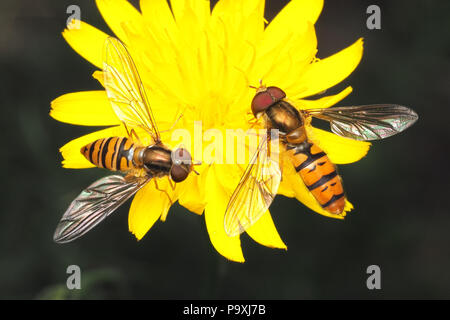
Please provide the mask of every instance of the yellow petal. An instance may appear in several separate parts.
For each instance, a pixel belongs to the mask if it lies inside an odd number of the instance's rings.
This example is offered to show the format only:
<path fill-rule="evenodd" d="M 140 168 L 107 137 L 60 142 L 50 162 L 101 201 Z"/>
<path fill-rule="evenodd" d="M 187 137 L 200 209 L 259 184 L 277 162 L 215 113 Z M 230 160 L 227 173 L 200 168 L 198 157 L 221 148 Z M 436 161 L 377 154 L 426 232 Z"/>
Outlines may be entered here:
<path fill-rule="evenodd" d="M 264 6 L 265 2 L 262 0 L 237 1 L 233 0 L 220 0 L 214 7 L 211 17 L 212 24 L 214 27 L 213 32 L 218 32 L 214 36 L 221 39 L 227 51 L 227 57 L 241 68 L 241 61 L 236 58 L 246 61 L 248 57 L 255 53 L 255 44 L 259 41 L 263 34 L 264 30 Z"/>
<path fill-rule="evenodd" d="M 126 28 L 133 28 L 134 32 L 143 30 L 143 20 L 142 16 L 128 1 L 122 0 L 96 0 L 97 6 L 103 18 L 110 28 L 116 35 L 119 38 L 127 44 L 128 40 Z"/>
<path fill-rule="evenodd" d="M 273 248 L 277 248 L 286 249 L 286 246 L 281 239 L 276 229 L 269 211 L 267 211 L 257 222 L 246 231 L 255 241 L 263 245 Z M 224 164 L 220 165 L 214 165 L 217 183 L 220 183 L 225 193 L 229 195 L 226 199 L 225 209 L 231 196 L 238 184 L 244 171 L 245 166 L 231 165 Z M 224 223 L 222 220 L 222 228 L 224 228 Z M 210 192 L 208 188 L 206 192 Z"/>
<path fill-rule="evenodd" d="M 169 206 L 164 212 L 163 210 L 160 218 L 163 222 L 166 220 L 168 212 L 168 208 L 178 200 L 179 195 L 181 188 L 180 189 L 180 184 L 172 182 L 174 181 L 169 178 L 169 176 L 167 176 L 160 178 L 156 179 L 157 188 L 156 188 L 167 201 Z"/>
<path fill-rule="evenodd" d="M 216 3 L 213 9 L 212 16 L 222 19 L 225 22 L 229 22 L 225 19 L 236 19 L 235 22 L 241 22 L 240 19 L 247 17 L 255 12 L 255 10 L 259 12 L 262 17 L 264 10 L 264 0 L 248 0 L 244 1 L 226 0 L 221 0 Z M 234 27 L 230 25 L 229 27 Z"/>
<path fill-rule="evenodd" d="M 185 181 L 180 184 L 181 191 L 178 199 L 179 203 L 190 211 L 200 215 L 202 214 L 205 208 L 206 204 L 206 197 L 205 193 L 206 185 L 206 178 L 208 174 L 208 166 L 200 175 L 194 174 L 196 173 L 191 173 Z"/>
<path fill-rule="evenodd" d="M 166 24 L 174 22 L 172 12 L 168 4 L 167 0 L 140 0 L 139 6 L 142 13 L 144 19 L 154 23 L 159 24 L 157 22 Z"/>
<path fill-rule="evenodd" d="M 282 178 L 278 191 L 278 194 L 281 195 L 291 198 L 296 196 L 290 185 L 286 180 Z"/>
<path fill-rule="evenodd" d="M 60 148 L 60 151 L 63 157 L 62 164 L 64 168 L 71 168 L 75 169 L 88 168 L 94 167 L 94 165 L 87 160 L 82 154 L 80 150 L 84 146 L 98 139 L 110 137 L 119 136 L 126 137 L 127 135 L 125 128 L 122 125 L 113 127 L 97 131 L 80 137 L 69 142 Z"/>
<path fill-rule="evenodd" d="M 246 164 L 215 164 L 215 173 L 219 182 L 225 190 L 231 194 L 238 185 L 239 181 L 247 166 Z"/>
<path fill-rule="evenodd" d="M 153 225 L 160 217 L 165 217 L 171 205 L 176 199 L 174 197 L 173 192 L 170 188 L 165 189 L 163 180 L 167 180 L 167 178 L 163 178 L 161 179 L 157 179 L 158 187 L 160 189 L 166 190 L 167 194 L 158 190 L 157 190 L 155 182 L 157 180 L 152 180 L 139 191 L 138 191 L 133 200 L 130 208 L 128 220 L 130 232 L 136 236 L 137 240 L 141 240 L 143 237 Z"/>
<path fill-rule="evenodd" d="M 175 27 L 175 22 L 171 11 L 168 5 L 167 0 L 140 0 L 140 8 L 142 12 L 142 15 L 145 21 L 155 33 L 163 33 L 165 29 L 172 33 Z"/>
<path fill-rule="evenodd" d="M 308 138 L 318 145 L 328 156 L 331 162 L 335 164 L 346 164 L 358 161 L 366 155 L 371 145 L 371 142 L 359 141 L 342 137 L 332 133 L 319 129 L 310 126 L 306 126 Z"/>
<path fill-rule="evenodd" d="M 51 102 L 51 107 L 50 116 L 59 121 L 72 124 L 90 126 L 104 126 L 119 125 L 120 122 L 112 108 L 105 91 L 85 91 L 83 92 L 78 92 L 65 94 L 57 98 Z"/>
<path fill-rule="evenodd" d="M 288 3 L 278 14 L 267 27 L 264 33 L 265 42 L 270 43 L 271 41 L 275 44 L 279 42 L 281 38 L 281 35 L 296 33 L 303 33 L 306 29 L 308 23 L 314 24 L 322 11 L 323 5 L 323 0 L 293 0 Z"/>
<path fill-rule="evenodd" d="M 286 5 L 267 27 L 264 33 L 262 41 L 258 48 L 257 58 L 255 64 L 255 68 L 250 77 L 252 83 L 261 79 L 268 85 L 275 85 L 281 87 L 290 96 L 296 96 L 306 89 L 303 84 L 299 80 L 304 72 L 305 67 L 307 67 L 314 58 L 317 51 L 317 40 L 315 32 L 314 25 L 323 7 L 323 0 L 314 1 L 308 0 L 294 0 Z"/>
<path fill-rule="evenodd" d="M 279 159 L 282 176 L 280 184 L 278 191 L 278 194 L 281 195 L 292 198 L 293 197 L 295 197 L 295 194 L 287 179 L 284 178 L 284 166 L 287 164 L 283 163 L 287 160 L 290 162 L 286 165 L 292 165 L 291 160 L 286 157 L 280 156 Z M 284 154 L 285 150 L 284 147 L 281 151 L 281 154 Z"/>
<path fill-rule="evenodd" d="M 299 81 L 305 69 L 314 58 L 317 50 L 317 40 L 313 23 L 307 22 L 305 30 L 301 32 L 290 33 L 286 33 L 277 36 L 276 40 L 266 36 L 266 32 L 264 35 L 263 44 L 258 51 L 258 56 L 255 63 L 255 69 L 251 77 L 251 81 L 256 81 L 255 76 L 260 78 L 268 85 L 276 85 L 282 88 L 290 96 L 296 96 L 305 89 Z"/>
<path fill-rule="evenodd" d="M 105 87 L 104 82 L 104 75 L 103 71 L 100 71 L 99 70 L 95 71 L 92 75 L 92 77 L 98 81 L 103 87 Z"/>
<path fill-rule="evenodd" d="M 255 224 L 246 230 L 250 237 L 258 243 L 265 246 L 272 248 L 287 249 L 286 245 L 284 243 L 280 237 L 274 224 L 271 215 L 268 210 Z"/>
<path fill-rule="evenodd" d="M 80 28 L 75 28 L 75 23 L 70 24 L 67 29 L 64 30 L 62 34 L 64 38 L 71 47 L 79 54 L 85 59 L 91 63 L 99 68 L 102 68 L 103 61 L 103 48 L 105 41 L 109 36 L 105 33 L 86 23 L 79 21 L 80 25 Z"/>
<path fill-rule="evenodd" d="M 299 83 L 306 87 L 306 88 L 298 98 L 305 97 L 318 93 L 335 85 L 345 79 L 358 65 L 361 59 L 363 51 L 363 40 L 361 38 L 352 45 L 329 57 L 310 64 L 305 70 L 302 76 L 298 80 Z"/>
<path fill-rule="evenodd" d="M 184 16 L 186 10 L 192 9 L 196 16 L 199 23 L 203 26 L 208 20 L 210 13 L 210 0 L 200 0 L 202 1 L 194 0 L 170 0 L 171 6 L 174 16 L 177 21 Z"/>
<path fill-rule="evenodd" d="M 215 249 L 223 256 L 230 260 L 238 262 L 244 262 L 245 260 L 243 256 L 239 237 L 230 237 L 225 233 L 224 224 L 224 216 L 227 204 L 231 193 L 225 190 L 218 179 L 216 166 L 212 165 L 208 171 L 206 182 L 206 199 L 207 203 L 205 209 L 205 220 L 210 239 Z"/>
<path fill-rule="evenodd" d="M 301 99 L 293 102 L 293 103 L 298 109 L 302 110 L 318 108 L 327 108 L 332 106 L 342 100 L 351 93 L 353 89 L 349 86 L 337 94 L 327 96 L 314 100 Z M 291 99 L 295 99 L 295 97 L 288 97 Z"/>

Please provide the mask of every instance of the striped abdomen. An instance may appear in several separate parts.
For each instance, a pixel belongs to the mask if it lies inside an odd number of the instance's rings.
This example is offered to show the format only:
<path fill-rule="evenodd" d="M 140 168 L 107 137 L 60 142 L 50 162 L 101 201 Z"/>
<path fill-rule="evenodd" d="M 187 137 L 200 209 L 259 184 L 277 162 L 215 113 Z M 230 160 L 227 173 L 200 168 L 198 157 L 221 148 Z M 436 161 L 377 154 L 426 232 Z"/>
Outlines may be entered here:
<path fill-rule="evenodd" d="M 97 140 L 85 146 L 81 149 L 81 153 L 92 163 L 98 167 L 115 171 L 119 170 L 122 171 L 126 171 L 134 168 L 132 161 L 129 158 L 130 150 L 134 150 L 136 146 L 130 139 L 123 137 L 110 137 Z"/>
<path fill-rule="evenodd" d="M 340 177 L 337 173 L 335 165 L 331 162 L 326 154 L 316 145 L 309 142 L 305 142 L 287 150 L 292 158 L 294 166 L 307 187 L 321 206 L 327 211 L 333 214 L 342 214 L 345 204 L 345 195 Z"/>

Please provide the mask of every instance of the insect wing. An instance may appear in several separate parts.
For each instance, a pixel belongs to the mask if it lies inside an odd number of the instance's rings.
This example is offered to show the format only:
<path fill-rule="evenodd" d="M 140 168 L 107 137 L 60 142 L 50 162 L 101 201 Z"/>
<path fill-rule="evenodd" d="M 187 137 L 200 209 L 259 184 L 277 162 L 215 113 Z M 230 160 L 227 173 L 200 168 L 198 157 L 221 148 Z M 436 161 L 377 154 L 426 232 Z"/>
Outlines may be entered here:
<path fill-rule="evenodd" d="M 264 137 L 242 176 L 240 181 L 237 187 L 232 194 L 225 213 L 224 222 L 225 231 L 230 237 L 239 235 L 252 225 L 266 212 L 273 200 L 277 192 L 281 179 L 281 171 L 278 162 L 273 160 L 268 154 L 268 138 Z"/>
<path fill-rule="evenodd" d="M 93 183 L 79 194 L 72 202 L 64 214 L 59 223 L 54 234 L 54 241 L 58 243 L 64 243 L 72 241 L 80 237 L 92 229 L 106 218 L 147 183 L 150 179 L 135 179 L 131 181 L 127 181 L 123 176 L 115 175 L 111 175 L 103 178 Z"/>
<path fill-rule="evenodd" d="M 381 104 L 379 105 L 366 105 L 360 106 L 338 107 L 306 110 L 306 113 L 316 117 L 330 122 L 331 130 L 334 133 L 341 136 L 358 140 L 376 140 L 386 138 L 401 132 L 408 128 L 417 121 L 418 115 L 411 109 L 404 106 L 389 104 Z"/>
<path fill-rule="evenodd" d="M 155 141 L 159 141 L 160 137 L 144 87 L 136 67 L 132 59 L 130 54 L 123 43 L 118 39 L 110 37 L 106 40 L 103 61 L 103 69 L 104 85 L 109 99 L 116 114 L 120 120 L 130 127 L 138 127 L 144 129 L 152 136 Z"/>

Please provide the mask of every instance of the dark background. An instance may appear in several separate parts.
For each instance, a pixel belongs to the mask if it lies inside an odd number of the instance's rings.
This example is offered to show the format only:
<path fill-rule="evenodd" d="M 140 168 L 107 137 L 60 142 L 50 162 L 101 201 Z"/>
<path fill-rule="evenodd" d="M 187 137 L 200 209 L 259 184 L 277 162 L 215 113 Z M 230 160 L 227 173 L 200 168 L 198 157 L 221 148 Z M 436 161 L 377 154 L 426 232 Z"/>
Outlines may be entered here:
<path fill-rule="evenodd" d="M 246 264 L 229 262 L 215 251 L 209 240 L 203 219 L 178 205 L 173 207 L 166 222 L 156 224 L 142 241 L 138 242 L 127 230 L 128 203 L 94 231 L 78 241 L 65 245 L 54 245 L 52 237 L 56 224 L 72 199 L 86 186 L 105 173 L 99 169 L 73 170 L 61 168 L 58 148 L 70 140 L 95 129 L 59 123 L 48 116 L 50 101 L 64 93 L 101 88 L 91 75 L 95 68 L 80 57 L 66 44 L 61 35 L 67 19 L 66 9 L 71 3 L 81 6 L 82 20 L 110 33 L 92 1 L 70 0 L 15 1 L 7 0 L 0 3 L 0 81 L 2 149 L 0 159 L 2 183 L 0 225 L 0 299 L 82 298 L 194 299 L 225 298 L 245 299 L 450 298 L 450 233 L 448 149 L 449 96 L 450 1 L 327 1 L 316 25 L 319 46 L 318 57 L 323 58 L 348 46 L 361 36 L 365 38 L 364 56 L 358 68 L 348 79 L 328 92 L 333 93 L 351 84 L 355 91 L 341 104 L 397 103 L 413 107 L 420 116 L 419 121 L 405 133 L 374 144 L 368 156 L 355 164 L 339 166 L 349 198 L 357 208 L 343 221 L 329 219 L 314 213 L 295 200 L 278 196 L 272 207 L 272 215 L 280 235 L 288 246 L 288 251 L 270 249 L 257 244 L 245 235 L 241 237 Z M 65 286 L 67 265 L 80 265 L 82 274 L 82 290 L 68 291 Z M 366 29 L 366 7 L 374 3 L 381 7 L 382 30 Z M 368 290 L 366 268 L 373 263 L 381 267 L 382 290 Z M 267 1 L 266 17 L 269 21 L 287 1 Z"/>

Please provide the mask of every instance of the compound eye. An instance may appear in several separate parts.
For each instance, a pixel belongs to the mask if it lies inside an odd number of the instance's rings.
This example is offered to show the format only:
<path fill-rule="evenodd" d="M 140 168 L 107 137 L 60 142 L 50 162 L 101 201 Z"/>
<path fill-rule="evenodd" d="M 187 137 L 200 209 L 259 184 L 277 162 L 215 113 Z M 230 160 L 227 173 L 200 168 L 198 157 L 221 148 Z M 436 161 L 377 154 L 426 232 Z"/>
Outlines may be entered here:
<path fill-rule="evenodd" d="M 265 111 L 267 108 L 271 106 L 274 102 L 271 96 L 267 91 L 263 91 L 256 94 L 253 99 L 251 104 L 251 108 L 254 115 L 256 117 L 258 113 Z"/>
<path fill-rule="evenodd" d="M 190 172 L 192 167 L 192 159 L 190 153 L 186 149 L 182 148 L 178 148 L 172 152 L 172 166 L 170 172 L 171 179 L 175 182 L 180 182 L 186 179 Z"/>
<path fill-rule="evenodd" d="M 272 96 L 275 101 L 278 101 L 284 99 L 286 96 L 285 92 L 279 88 L 274 86 L 271 86 L 266 89 L 268 93 Z"/>
<path fill-rule="evenodd" d="M 189 170 L 183 165 L 178 165 L 174 164 L 171 169 L 170 172 L 170 176 L 173 181 L 177 183 L 185 180 L 189 174 Z"/>

